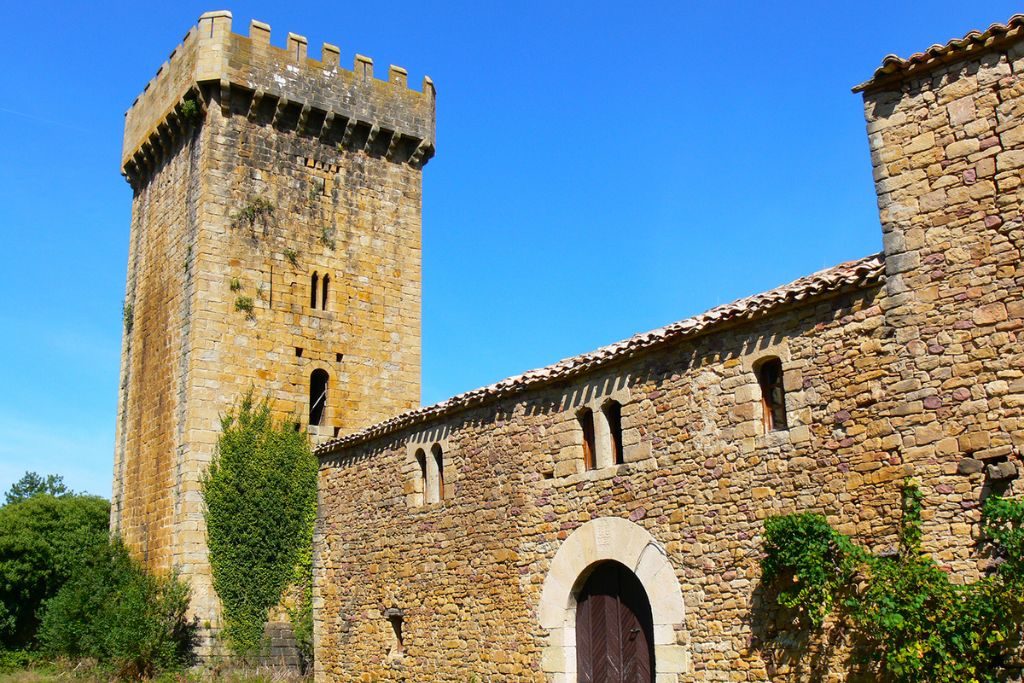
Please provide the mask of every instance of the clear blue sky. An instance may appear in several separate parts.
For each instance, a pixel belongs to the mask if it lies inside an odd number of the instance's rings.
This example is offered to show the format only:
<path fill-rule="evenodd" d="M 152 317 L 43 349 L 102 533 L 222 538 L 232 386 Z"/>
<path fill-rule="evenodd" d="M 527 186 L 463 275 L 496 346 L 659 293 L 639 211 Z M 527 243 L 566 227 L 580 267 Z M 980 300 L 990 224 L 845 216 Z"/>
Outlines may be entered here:
<path fill-rule="evenodd" d="M 2 229 L 0 340 L 0 491 L 28 469 L 63 475 L 72 487 L 109 496 L 131 193 L 118 169 L 124 111 L 202 11 L 231 8 L 238 33 L 255 17 L 270 23 L 278 46 L 290 31 L 308 36 L 312 55 L 324 40 L 340 45 L 347 65 L 356 51 L 373 57 L 382 76 L 390 62 L 409 68 L 411 83 L 432 75 L 438 90 L 437 152 L 424 177 L 423 399 L 426 403 L 588 350 L 881 248 L 860 99 L 849 92 L 891 51 L 903 56 L 1010 16 L 1021 7 L 1007 2 L 872 2 L 798 3 L 423 2 L 51 3 L 4 2 L 0 14 L 5 36 L 0 44 L 0 225 Z"/>

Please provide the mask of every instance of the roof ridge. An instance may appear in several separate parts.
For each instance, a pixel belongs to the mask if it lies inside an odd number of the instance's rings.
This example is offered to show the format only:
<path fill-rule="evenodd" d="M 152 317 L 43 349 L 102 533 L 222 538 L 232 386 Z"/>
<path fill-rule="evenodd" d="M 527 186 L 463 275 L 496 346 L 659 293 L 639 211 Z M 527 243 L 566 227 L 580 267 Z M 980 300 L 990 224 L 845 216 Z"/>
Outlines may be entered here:
<path fill-rule="evenodd" d="M 694 336 L 735 320 L 749 319 L 769 312 L 789 303 L 803 301 L 813 296 L 880 282 L 884 274 L 884 255 L 879 253 L 821 270 L 770 290 L 712 308 L 702 313 L 647 332 L 640 333 L 594 350 L 566 358 L 549 365 L 506 378 L 495 383 L 458 394 L 436 404 L 412 409 L 348 435 L 330 440 L 315 449 L 315 454 L 321 456 L 441 416 L 479 405 L 572 376 L 600 366 L 627 358 L 638 352 L 670 342 Z"/>
<path fill-rule="evenodd" d="M 1015 14 L 1005 23 L 993 23 L 984 31 L 972 30 L 960 38 L 954 38 L 943 44 L 934 44 L 925 50 L 913 54 L 904 59 L 894 54 L 886 55 L 879 66 L 868 80 L 853 87 L 853 92 L 861 92 L 900 78 L 911 72 L 923 72 L 938 65 L 964 58 L 968 52 L 974 52 L 1004 41 L 1017 39 L 1024 35 L 1024 14 Z"/>

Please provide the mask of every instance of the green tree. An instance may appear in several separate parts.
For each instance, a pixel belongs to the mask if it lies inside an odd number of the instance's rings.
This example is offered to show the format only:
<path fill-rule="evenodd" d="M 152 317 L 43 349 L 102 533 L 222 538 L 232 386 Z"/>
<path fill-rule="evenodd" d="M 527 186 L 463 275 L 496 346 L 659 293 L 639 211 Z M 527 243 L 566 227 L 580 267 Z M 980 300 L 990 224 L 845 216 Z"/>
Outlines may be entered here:
<path fill-rule="evenodd" d="M 213 582 L 224 609 L 226 640 L 236 654 L 245 657 L 260 653 L 268 611 L 280 601 L 310 545 L 312 522 L 310 511 L 315 502 L 317 468 L 306 434 L 295 430 L 292 424 L 274 422 L 267 400 L 255 401 L 250 390 L 237 408 L 223 418 L 217 453 L 203 482 L 203 488 Z"/>
<path fill-rule="evenodd" d="M 0 645 L 7 648 L 18 648 L 30 645 L 38 627 L 41 607 L 45 601 L 54 596 L 80 565 L 95 554 L 97 548 L 107 545 L 110 508 L 107 501 L 99 497 L 67 494 L 58 497 L 45 493 L 37 493 L 26 499 L 0 507 Z"/>
<path fill-rule="evenodd" d="M 44 494 L 56 497 L 61 497 L 72 494 L 63 481 L 63 476 L 51 474 L 43 477 L 34 472 L 29 471 L 17 482 L 12 485 L 5 495 L 5 505 L 24 501 L 36 495 Z"/>
<path fill-rule="evenodd" d="M 46 605 L 39 631 L 39 641 L 44 653 L 54 657 L 89 658 L 109 667 L 118 678 L 148 678 L 161 671 L 177 669 L 191 664 L 198 625 L 186 617 L 190 598 L 188 586 L 174 575 L 156 576 L 146 572 L 118 539 L 97 548 L 93 556 L 79 566 L 74 575 Z"/>

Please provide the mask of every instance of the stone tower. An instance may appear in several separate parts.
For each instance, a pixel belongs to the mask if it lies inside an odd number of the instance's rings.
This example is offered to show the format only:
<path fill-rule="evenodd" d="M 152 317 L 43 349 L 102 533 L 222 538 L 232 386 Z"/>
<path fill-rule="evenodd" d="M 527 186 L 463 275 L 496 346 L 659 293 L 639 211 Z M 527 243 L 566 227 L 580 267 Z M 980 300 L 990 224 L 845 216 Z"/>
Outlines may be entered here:
<path fill-rule="evenodd" d="M 351 72 L 339 66 L 339 48 L 325 43 L 320 60 L 307 57 L 307 39 L 288 33 L 286 49 L 271 45 L 269 25 L 253 20 L 247 37 L 232 33 L 230 11 L 204 13 L 126 113 L 122 168 L 133 192 L 112 500 L 112 527 L 151 569 L 178 568 L 192 582 L 194 614 L 217 629 L 219 607 L 211 584 L 200 481 L 214 453 L 222 415 L 249 389 L 269 396 L 277 417 L 297 421 L 318 443 L 418 405 L 420 388 L 421 170 L 434 151 L 435 91 L 428 78 L 419 92 L 408 87 L 406 70 L 391 65 L 386 80 L 374 79 L 372 59 L 357 55 Z"/>

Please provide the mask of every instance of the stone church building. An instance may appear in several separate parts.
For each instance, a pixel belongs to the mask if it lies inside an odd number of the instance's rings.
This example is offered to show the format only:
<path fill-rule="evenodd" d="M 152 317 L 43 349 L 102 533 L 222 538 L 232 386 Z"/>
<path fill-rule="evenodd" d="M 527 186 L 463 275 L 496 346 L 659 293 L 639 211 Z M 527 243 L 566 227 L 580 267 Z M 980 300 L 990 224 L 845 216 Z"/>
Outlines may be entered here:
<path fill-rule="evenodd" d="M 986 569 L 975 550 L 981 500 L 992 491 L 1015 494 L 1024 436 L 1024 187 L 1024 15 L 904 59 L 890 55 L 861 86 L 884 251 L 829 268 L 766 292 L 429 406 L 419 408 L 421 171 L 434 152 L 435 91 L 429 78 L 415 91 L 399 66 L 378 80 L 371 59 L 357 55 L 352 70 L 339 67 L 339 48 L 325 44 L 319 60 L 308 57 L 306 38 L 289 33 L 285 49 L 270 45 L 270 27 L 254 20 L 247 36 L 232 33 L 230 12 L 205 13 L 126 115 L 123 170 L 134 191 L 112 517 L 114 527 L 152 568 L 176 567 L 193 581 L 194 613 L 216 630 L 220 611 L 212 590 L 199 483 L 216 445 L 220 416 L 251 385 L 269 391 L 278 417 L 297 419 L 319 445 L 319 511 L 314 542 L 315 677 L 333 681 L 616 681 L 787 680 L 800 675 L 799 662 L 773 656 L 776 621 L 758 580 L 763 520 L 772 515 L 813 510 L 878 553 L 895 545 L 902 480 L 915 477 L 925 495 L 924 547 L 959 579 L 971 581 Z"/>

